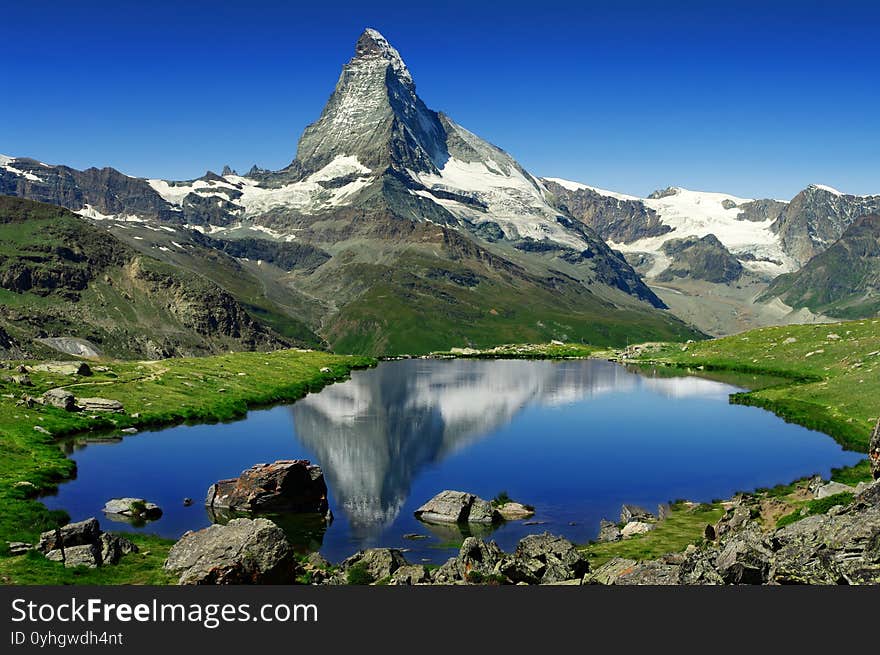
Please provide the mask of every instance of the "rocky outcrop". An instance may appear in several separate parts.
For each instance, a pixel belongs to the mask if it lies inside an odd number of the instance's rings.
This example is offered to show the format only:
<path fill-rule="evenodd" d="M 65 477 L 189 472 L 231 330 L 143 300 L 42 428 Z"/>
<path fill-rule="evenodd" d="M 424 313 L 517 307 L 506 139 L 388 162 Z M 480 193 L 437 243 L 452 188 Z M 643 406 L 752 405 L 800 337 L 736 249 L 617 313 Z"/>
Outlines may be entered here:
<path fill-rule="evenodd" d="M 322 469 L 308 460 L 280 460 L 270 464 L 258 464 L 246 470 L 237 478 L 218 481 L 209 488 L 205 505 L 212 509 L 224 509 L 245 512 L 287 512 L 329 514 L 326 485 Z"/>
<path fill-rule="evenodd" d="M 642 507 L 630 504 L 624 504 L 621 506 L 620 521 L 623 524 L 627 524 L 634 521 L 650 521 L 655 519 L 654 515 Z"/>
<path fill-rule="evenodd" d="M 716 283 L 728 284 L 739 279 L 743 273 L 743 266 L 718 239 L 714 234 L 709 234 L 701 238 L 693 237 L 682 239 L 672 239 L 663 244 L 662 251 L 672 259 L 671 264 L 655 278 L 659 281 L 666 282 L 685 277 Z"/>
<path fill-rule="evenodd" d="M 785 208 L 771 227 L 779 236 L 784 250 L 801 266 L 841 237 L 849 226 L 853 224 L 858 217 L 874 214 L 880 214 L 880 196 L 856 196 L 842 193 L 826 187 L 811 185 L 796 195 Z"/>
<path fill-rule="evenodd" d="M 627 244 L 644 238 L 660 236 L 672 231 L 671 227 L 662 223 L 656 211 L 648 207 L 639 199 L 628 199 L 601 193 L 589 187 L 569 188 L 552 180 L 544 179 L 544 184 L 553 195 L 556 204 L 560 209 L 565 210 L 595 230 L 603 239 L 619 243 Z"/>
<path fill-rule="evenodd" d="M 364 573 L 366 577 L 362 578 L 361 582 L 372 581 L 387 581 L 401 568 L 409 565 L 400 550 L 387 548 L 372 548 L 359 552 L 343 561 L 339 567 L 343 575 L 347 575 L 352 569 L 358 569 Z"/>
<path fill-rule="evenodd" d="M 46 405 L 67 411 L 79 411 L 79 407 L 76 402 L 74 394 L 67 390 L 62 388 L 55 388 L 46 392 L 40 397 L 39 401 Z"/>
<path fill-rule="evenodd" d="M 93 397 L 91 398 L 77 398 L 77 404 L 83 411 L 90 412 L 99 412 L 124 413 L 124 408 L 121 402 L 110 399 Z"/>
<path fill-rule="evenodd" d="M 137 546 L 124 537 L 102 532 L 98 521 L 94 517 L 82 521 L 69 524 L 41 534 L 36 550 L 44 554 L 47 559 L 63 563 L 65 567 L 85 566 L 91 568 L 118 563 L 122 556 L 139 551 Z"/>
<path fill-rule="evenodd" d="M 585 556 L 569 541 L 563 537 L 545 533 L 538 535 L 530 535 L 521 540 L 517 546 L 511 562 L 500 568 L 502 573 L 515 582 L 540 583 L 549 583 L 582 578 L 589 570 L 589 564 Z"/>
<path fill-rule="evenodd" d="M 413 512 L 417 519 L 429 523 L 474 523 L 491 524 L 500 522 L 502 518 L 499 512 L 488 502 L 470 493 L 457 491 L 444 490 Z"/>
<path fill-rule="evenodd" d="M 822 244 L 823 251 L 811 258 L 800 270 L 777 277 L 762 296 L 762 300 L 778 297 L 786 304 L 795 308 L 807 308 L 814 312 L 842 318 L 874 317 L 880 312 L 880 298 L 877 293 L 880 288 L 880 213 L 859 218 L 847 227 L 839 239 L 829 244 Z"/>
<path fill-rule="evenodd" d="M 749 496 L 738 497 L 715 525 L 707 526 L 705 543 L 700 546 L 689 546 L 685 552 L 646 562 L 636 563 L 630 560 L 611 560 L 585 580 L 597 584 L 662 584 L 670 582 L 692 585 L 751 584 L 880 584 L 880 482 L 860 486 L 853 503 L 833 507 L 823 514 L 811 515 L 766 533 L 756 519 L 758 507 Z"/>
<path fill-rule="evenodd" d="M 281 529 L 271 521 L 261 518 L 253 519 L 237 518 L 224 525 L 214 525 L 196 532 L 187 532 L 171 549 L 164 565 L 165 569 L 179 576 L 178 585 L 231 584 L 292 584 L 298 568 L 294 550 Z"/>
<path fill-rule="evenodd" d="M 873 479 L 876 480 L 880 479 L 880 420 L 878 420 L 869 443 L 868 455 Z"/>

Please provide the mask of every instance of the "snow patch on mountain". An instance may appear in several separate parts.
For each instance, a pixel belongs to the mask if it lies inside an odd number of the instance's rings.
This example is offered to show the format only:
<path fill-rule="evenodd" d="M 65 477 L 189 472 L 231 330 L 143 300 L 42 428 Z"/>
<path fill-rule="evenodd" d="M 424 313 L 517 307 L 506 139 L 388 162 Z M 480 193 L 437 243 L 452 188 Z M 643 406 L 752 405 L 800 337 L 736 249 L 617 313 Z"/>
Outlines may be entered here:
<path fill-rule="evenodd" d="M 810 184 L 808 188 L 812 188 L 820 190 L 825 191 L 832 194 L 837 196 L 841 196 L 845 195 L 840 191 L 832 187 L 826 185 L 818 184 Z"/>
<path fill-rule="evenodd" d="M 430 190 L 414 192 L 432 200 L 445 208 L 457 217 L 476 225 L 491 221 L 499 224 L 508 238 L 532 238 L 538 240 L 548 239 L 579 250 L 589 245 L 577 234 L 567 229 L 555 219 L 560 214 L 545 200 L 543 187 L 531 176 L 522 172 L 519 168 L 511 163 L 490 158 L 477 161 L 463 161 L 451 156 L 437 174 L 410 172 L 411 176 Z M 467 203 L 432 195 L 429 191 L 441 191 L 476 200 L 485 210 Z"/>
<path fill-rule="evenodd" d="M 3 155 L 0 155 L 0 167 L 15 175 L 23 177 L 30 181 L 43 182 L 43 179 L 32 173 L 18 169 L 11 164 L 16 161 L 16 158 Z"/>

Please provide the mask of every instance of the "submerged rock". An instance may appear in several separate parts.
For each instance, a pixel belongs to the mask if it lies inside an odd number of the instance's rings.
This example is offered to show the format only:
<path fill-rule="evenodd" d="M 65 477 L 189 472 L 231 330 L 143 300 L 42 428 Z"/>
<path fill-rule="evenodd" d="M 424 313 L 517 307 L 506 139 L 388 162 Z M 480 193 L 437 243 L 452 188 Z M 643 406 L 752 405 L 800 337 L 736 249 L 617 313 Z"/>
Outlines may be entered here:
<path fill-rule="evenodd" d="M 326 485 L 322 469 L 308 460 L 280 460 L 270 464 L 258 464 L 246 470 L 237 478 L 218 481 L 209 488 L 205 506 L 215 509 L 225 509 L 248 512 L 288 512 L 329 514 Z"/>
<path fill-rule="evenodd" d="M 252 519 L 239 518 L 231 520 L 227 525 L 214 525 L 196 532 L 187 532 L 171 549 L 164 565 L 165 569 L 179 575 L 178 585 L 224 584 L 290 584 L 294 581 L 297 563 L 294 550 L 281 529 L 271 521 L 262 518 Z"/>

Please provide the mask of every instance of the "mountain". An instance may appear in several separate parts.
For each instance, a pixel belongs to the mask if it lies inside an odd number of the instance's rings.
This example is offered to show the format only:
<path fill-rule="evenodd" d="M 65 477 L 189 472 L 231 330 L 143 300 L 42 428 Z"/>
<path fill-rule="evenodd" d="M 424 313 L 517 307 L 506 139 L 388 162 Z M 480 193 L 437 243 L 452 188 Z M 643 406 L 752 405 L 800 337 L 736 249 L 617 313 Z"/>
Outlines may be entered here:
<path fill-rule="evenodd" d="M 880 214 L 860 217 L 844 231 L 843 235 L 828 248 L 814 257 L 799 271 L 776 278 L 766 292 L 766 297 L 778 297 L 793 307 L 806 307 L 813 311 L 840 318 L 860 318 L 876 316 L 880 313 Z"/>
<path fill-rule="evenodd" d="M 554 202 L 552 193 L 508 154 L 426 107 L 401 56 L 378 32 L 368 29 L 361 35 L 320 117 L 302 133 L 294 160 L 280 172 L 254 168 L 244 176 L 227 169 L 185 182 L 133 178 L 110 169 L 80 171 L 21 158 L 0 159 L 0 192 L 64 205 L 141 252 L 216 281 L 255 317 L 282 331 L 288 320 L 302 320 L 336 351 L 392 354 L 517 341 L 581 340 L 608 345 L 629 340 L 685 338 L 700 334 L 666 311 L 664 304 L 617 251 L 611 249 L 593 229 Z"/>
<path fill-rule="evenodd" d="M 7 353 L 22 357 L 50 347 L 73 354 L 104 354 L 116 356 L 162 357 L 214 353 L 235 350 L 274 349 L 292 344 L 252 318 L 230 295 L 209 281 L 141 254 L 103 230 L 92 226 L 80 217 L 61 207 L 0 195 L 0 344 Z"/>
<path fill-rule="evenodd" d="M 834 243 L 859 216 L 880 213 L 880 195 L 868 196 L 856 196 L 842 193 L 830 187 L 819 185 L 811 185 L 794 197 L 776 219 L 771 228 L 779 237 L 781 246 L 798 264 L 802 265 Z"/>
<path fill-rule="evenodd" d="M 663 252 L 672 259 L 669 266 L 654 279 L 661 282 L 669 282 L 678 277 L 686 277 L 716 283 L 730 283 L 739 279 L 743 273 L 743 266 L 717 238 L 713 233 L 703 237 L 689 237 L 685 239 L 673 239 L 665 242 L 662 247 Z"/>
<path fill-rule="evenodd" d="M 543 179 L 556 205 L 592 227 L 616 249 L 622 252 L 673 313 L 710 334 L 721 335 L 767 325 L 831 320 L 826 314 L 811 309 L 818 305 L 786 304 L 787 295 L 767 294 L 767 287 L 775 278 L 796 272 L 815 254 L 820 253 L 860 217 L 878 211 L 880 196 L 854 196 L 820 185 L 810 185 L 789 201 L 740 198 L 729 194 L 693 191 L 674 186 L 656 191 L 644 199 L 557 178 Z"/>

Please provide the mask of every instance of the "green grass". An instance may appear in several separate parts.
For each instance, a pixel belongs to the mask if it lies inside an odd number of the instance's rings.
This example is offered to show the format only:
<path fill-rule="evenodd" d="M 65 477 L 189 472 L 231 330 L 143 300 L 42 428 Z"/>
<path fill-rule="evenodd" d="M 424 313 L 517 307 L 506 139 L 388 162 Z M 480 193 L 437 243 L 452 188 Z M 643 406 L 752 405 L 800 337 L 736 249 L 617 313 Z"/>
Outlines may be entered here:
<path fill-rule="evenodd" d="M 827 513 L 833 507 L 840 505 L 845 506 L 853 502 L 854 498 L 854 494 L 850 492 L 843 492 L 807 502 L 803 507 L 781 517 L 777 521 L 776 527 L 780 528 L 812 515 L 818 515 Z M 805 507 L 806 511 L 802 508 Z"/>
<path fill-rule="evenodd" d="M 701 338 L 701 334 L 667 313 L 645 307 L 621 308 L 601 299 L 576 282 L 566 281 L 554 286 L 527 274 L 490 270 L 463 259 L 461 263 L 413 251 L 402 254 L 394 266 L 356 264 L 339 274 L 356 277 L 366 290 L 361 296 L 344 305 L 324 334 L 334 351 L 383 355 L 418 354 L 448 350 L 453 347 L 489 348 L 504 343 L 545 343 L 553 340 L 609 346 L 644 340 Z"/>
<path fill-rule="evenodd" d="M 684 550 L 687 546 L 701 539 L 706 525 L 713 524 L 719 520 L 724 512 L 720 504 L 703 504 L 692 507 L 682 502 L 678 502 L 672 505 L 669 516 L 664 520 L 657 523 L 655 528 L 646 534 L 616 542 L 596 543 L 585 546 L 583 550 L 594 569 L 615 557 L 639 560 L 654 559 L 665 554 Z"/>
<path fill-rule="evenodd" d="M 163 570 L 163 565 L 169 551 L 174 542 L 149 535 L 127 534 L 123 535 L 136 544 L 141 552 L 124 555 L 118 564 L 91 569 L 85 567 L 65 568 L 62 564 L 48 560 L 42 554 L 32 551 L 25 555 L 13 557 L 0 557 L 0 584 L 42 585 L 117 585 L 121 584 L 158 585 L 173 584 L 177 577 Z"/>
<path fill-rule="evenodd" d="M 345 378 L 353 368 L 372 366 L 376 361 L 366 357 L 348 357 L 316 351 L 285 350 L 271 353 L 237 353 L 210 357 L 170 359 L 153 362 L 108 361 L 100 363 L 109 368 L 90 377 L 77 378 L 51 373 L 31 371 L 32 387 L 22 387 L 0 381 L 0 508 L 0 543 L 11 541 L 34 542 L 41 532 L 64 523 L 68 518 L 64 512 L 51 512 L 34 497 L 39 493 L 51 492 L 59 482 L 71 477 L 75 470 L 73 462 L 67 459 L 58 443 L 57 438 L 80 434 L 117 435 L 126 427 L 151 428 L 182 422 L 205 422 L 231 420 L 243 416 L 249 408 L 296 399 L 335 380 Z M 23 392 L 36 397 L 48 389 L 64 385 L 79 397 L 105 397 L 122 402 L 127 413 L 105 415 L 95 418 L 40 405 L 30 408 L 16 405 L 16 400 Z M 11 582 L 17 583 L 37 578 L 22 577 L 23 568 L 0 556 L 0 568 Z M 72 582 L 94 579 L 87 575 L 63 579 Z M 48 430 L 48 435 L 34 430 L 35 425 Z M 48 567 L 62 568 L 59 564 L 46 563 Z"/>

